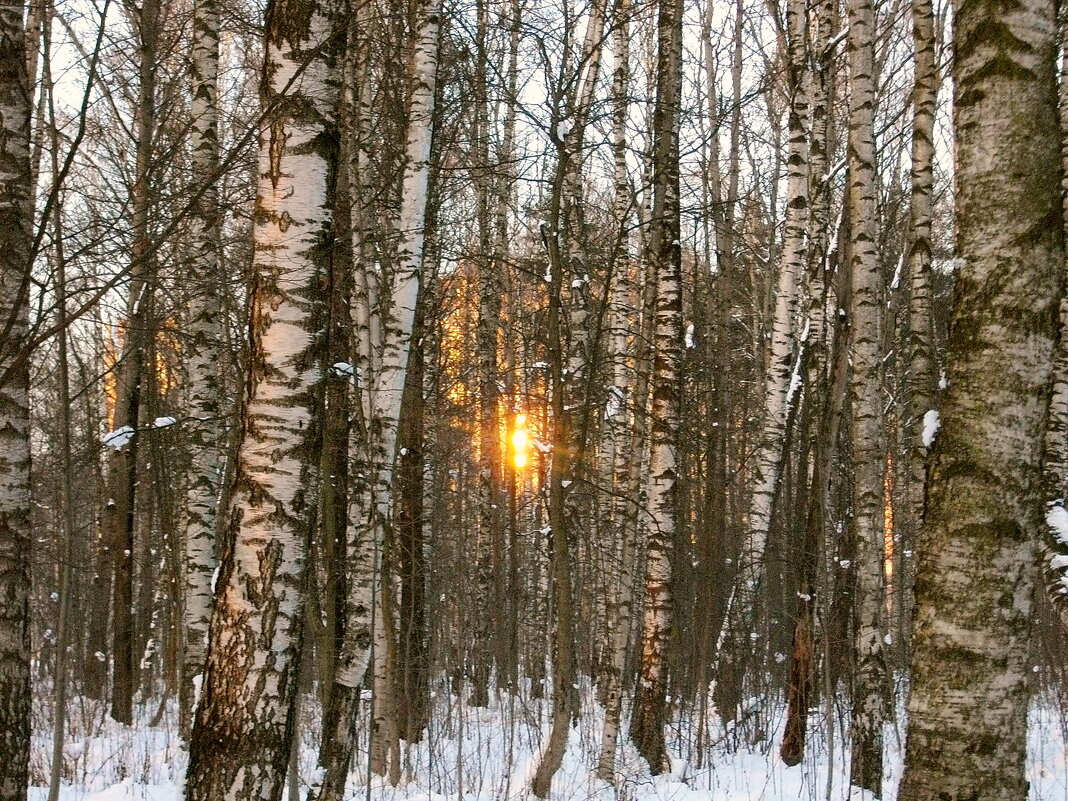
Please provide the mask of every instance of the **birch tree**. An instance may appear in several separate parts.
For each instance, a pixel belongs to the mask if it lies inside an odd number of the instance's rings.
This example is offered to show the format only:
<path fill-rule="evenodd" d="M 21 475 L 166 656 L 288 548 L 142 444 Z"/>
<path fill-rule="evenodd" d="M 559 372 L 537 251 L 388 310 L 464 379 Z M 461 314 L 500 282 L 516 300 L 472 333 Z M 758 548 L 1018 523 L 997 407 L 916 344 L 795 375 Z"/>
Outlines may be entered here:
<path fill-rule="evenodd" d="M 216 507 L 218 503 L 222 463 L 219 442 L 222 435 L 219 373 L 220 303 L 218 281 L 220 247 L 219 194 L 214 185 L 219 164 L 217 79 L 219 66 L 219 10 L 216 0 L 196 0 L 193 17 L 192 102 L 191 148 L 193 156 L 193 177 L 201 194 L 194 213 L 198 253 L 190 260 L 189 279 L 194 293 L 187 346 L 188 366 L 190 435 L 192 470 L 186 501 L 187 521 L 184 543 L 184 647 L 180 704 L 180 729 L 186 738 L 190 733 L 194 708 L 196 677 L 202 675 L 212 598 L 211 578 L 215 565 Z"/>
<path fill-rule="evenodd" d="M 656 270 L 655 355 L 652 382 L 651 437 L 647 496 L 650 518 L 646 544 L 647 556 L 644 613 L 641 636 L 641 659 L 630 732 L 633 741 L 655 775 L 671 769 L 664 739 L 667 683 L 667 648 L 673 624 L 671 559 L 678 527 L 676 497 L 682 343 L 682 320 L 678 126 L 681 110 L 683 5 L 681 0 L 660 0 L 658 15 L 657 99 L 653 119 L 653 200 L 648 253 L 651 268 Z"/>
<path fill-rule="evenodd" d="M 852 0 L 847 4 L 849 87 L 848 185 L 850 300 L 850 353 L 852 364 L 849 390 L 852 418 L 852 515 L 850 522 L 856 581 L 854 591 L 854 672 L 852 683 L 852 753 L 850 783 L 880 796 L 882 776 L 882 727 L 884 714 L 885 674 L 882 626 L 883 588 L 883 476 L 885 461 L 882 440 L 882 296 L 877 247 L 878 226 L 874 137 L 874 13 L 871 0 Z"/>
<path fill-rule="evenodd" d="M 0 187 L 0 250 L 6 259 L 0 272 L 0 319 L 4 323 L 0 342 L 0 540 L 0 720 L 0 800 L 24 801 L 27 793 L 30 749 L 30 655 L 29 622 L 30 569 L 30 436 L 28 326 L 33 214 L 30 199 L 30 126 L 32 99 L 27 73 L 22 3 L 0 3 Z"/>
<path fill-rule="evenodd" d="M 260 798 L 279 801 L 285 779 L 293 727 L 292 712 L 300 650 L 306 532 L 302 524 L 304 506 L 317 500 L 305 496 L 302 480 L 310 461 L 302 449 L 310 421 L 311 390 L 317 379 L 316 361 L 306 359 L 311 337 L 306 322 L 330 248 L 333 175 L 336 157 L 332 134 L 338 91 L 332 40 L 339 10 L 331 2 L 304 0 L 289 3 L 273 2 L 267 7 L 263 102 L 266 113 L 261 129 L 258 189 L 254 233 L 256 277 L 252 300 L 252 345 L 236 482 L 212 619 L 203 694 L 191 741 L 186 796 L 190 801 Z"/>
<path fill-rule="evenodd" d="M 1042 528 L 1041 452 L 1048 407 L 1058 304 L 1063 290 L 1064 248 L 1060 190 L 1056 71 L 1056 5 L 1048 0 L 1028 0 L 1015 6 L 962 2 L 955 5 L 953 71 L 956 148 L 956 255 L 959 260 L 949 330 L 947 387 L 941 409 L 941 426 L 931 456 L 926 514 L 918 549 L 910 699 L 905 764 L 899 799 L 1020 799 L 1028 794 L 1025 770 L 1029 676 L 1027 647 L 1034 582 L 1035 535 Z"/>

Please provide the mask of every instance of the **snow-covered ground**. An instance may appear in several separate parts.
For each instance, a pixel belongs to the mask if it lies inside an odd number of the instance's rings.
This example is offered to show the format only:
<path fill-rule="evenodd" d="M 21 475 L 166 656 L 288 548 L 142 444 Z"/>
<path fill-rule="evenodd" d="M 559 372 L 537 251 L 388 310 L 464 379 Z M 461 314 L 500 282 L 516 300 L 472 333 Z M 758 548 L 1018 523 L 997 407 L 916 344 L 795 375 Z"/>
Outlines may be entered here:
<path fill-rule="evenodd" d="M 862 797 L 846 786 L 848 752 L 837 726 L 831 734 L 814 714 L 812 740 L 803 764 L 787 769 L 776 756 L 782 715 L 767 720 L 767 728 L 777 733 L 770 743 L 738 744 L 742 737 L 717 725 L 706 732 L 703 759 L 695 753 L 680 753 L 671 776 L 651 777 L 644 763 L 628 745 L 620 757 L 616 787 L 597 780 L 593 773 L 599 742 L 601 717 L 587 692 L 586 715 L 572 730 L 567 756 L 553 783 L 552 798 L 561 801 L 709 801 L 839 799 Z M 438 695 L 433 724 L 425 741 L 402 748 L 403 782 L 396 788 L 376 778 L 368 789 L 365 764 L 353 769 L 348 790 L 350 798 L 374 801 L 482 801 L 531 798 L 528 787 L 541 732 L 549 731 L 547 703 L 500 695 L 488 709 L 475 709 Z M 175 710 L 168 708 L 155 728 L 146 721 L 157 709 L 143 710 L 145 722 L 132 729 L 113 723 L 99 705 L 78 698 L 71 706 L 71 729 L 65 747 L 63 801 L 180 801 L 186 758 L 177 736 Z M 1029 771 L 1031 801 L 1068 801 L 1068 755 L 1060 713 L 1040 704 L 1031 715 Z M 887 726 L 886 800 L 893 801 L 901 769 L 901 727 Z M 315 765 L 315 720 L 304 720 L 299 765 L 299 798 L 303 798 Z M 36 737 L 31 776 L 36 784 L 46 785 L 51 751 L 51 733 L 43 731 Z M 695 740 L 694 731 L 673 731 L 676 753 Z M 46 801 L 46 787 L 31 787 L 30 801 Z M 678 717 L 690 727 L 692 715 Z M 41 719 L 50 710 L 39 708 Z"/>

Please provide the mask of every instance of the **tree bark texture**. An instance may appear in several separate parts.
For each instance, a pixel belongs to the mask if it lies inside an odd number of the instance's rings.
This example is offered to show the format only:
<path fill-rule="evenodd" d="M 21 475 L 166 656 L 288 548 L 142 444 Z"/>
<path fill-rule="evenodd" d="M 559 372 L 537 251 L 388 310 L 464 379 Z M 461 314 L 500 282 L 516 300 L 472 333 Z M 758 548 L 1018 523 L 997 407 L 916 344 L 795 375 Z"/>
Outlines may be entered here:
<path fill-rule="evenodd" d="M 0 561 L 0 722 L 0 801 L 24 801 L 27 793 L 30 746 L 30 650 L 29 625 L 30 563 L 30 460 L 29 365 L 26 339 L 29 320 L 29 287 L 33 216 L 30 198 L 30 145 L 31 93 L 27 75 L 22 3 L 0 3 L 0 213 L 0 253 L 5 254 L 0 274 L 0 380 Z"/>
<path fill-rule="evenodd" d="M 677 534 L 677 467 L 683 335 L 682 320 L 678 126 L 681 99 L 683 6 L 681 0 L 660 0 L 658 18 L 658 59 L 657 98 L 653 122 L 653 202 L 648 254 L 651 268 L 656 269 L 656 293 L 648 495 L 649 517 L 644 612 L 641 636 L 641 661 L 629 735 L 655 775 L 671 769 L 663 732 L 667 716 L 667 654 L 674 618 L 671 561 Z"/>
<path fill-rule="evenodd" d="M 330 251 L 333 175 L 336 159 L 334 129 L 338 90 L 332 41 L 338 17 L 332 3 L 305 0 L 291 3 L 273 2 L 267 8 L 263 104 L 267 111 L 261 131 L 258 191 L 254 235 L 256 278 L 253 293 L 251 354 L 236 480 L 211 626 L 204 690 L 191 741 L 186 790 L 188 801 L 259 798 L 278 801 L 284 786 L 293 727 L 292 712 L 300 654 L 306 544 L 305 507 L 318 501 L 305 495 L 304 480 L 311 457 L 304 451 L 318 366 L 308 353 L 313 340 L 306 324 Z"/>
<path fill-rule="evenodd" d="M 203 188 L 194 216 L 197 253 L 190 261 L 188 278 L 193 294 L 187 341 L 189 398 L 188 427 L 192 466 L 186 500 L 187 521 L 183 545 L 184 579 L 184 643 L 180 696 L 180 732 L 187 739 L 193 723 L 197 677 L 202 677 L 212 602 L 211 578 L 216 564 L 215 539 L 222 466 L 221 378 L 218 366 L 221 333 L 219 279 L 221 241 L 219 195 L 214 185 L 219 164 L 217 83 L 219 66 L 219 12 L 217 0 L 197 0 L 194 6 L 193 29 L 191 150 L 194 178 Z"/>
<path fill-rule="evenodd" d="M 948 384 L 941 410 L 941 425 L 931 458 L 926 516 L 918 551 L 906 766 L 899 794 L 901 801 L 1006 801 L 1026 797 L 1025 763 L 1028 702 L 1027 645 L 1033 593 L 1035 541 L 1042 524 L 1041 450 L 1051 387 L 1051 368 L 1064 272 L 1064 238 L 1058 166 L 1060 155 L 1056 76 L 1056 6 L 1048 0 L 1003 5 L 967 0 L 955 4 L 954 121 L 957 151 L 956 250 L 960 265 L 956 277 L 948 343 Z"/>

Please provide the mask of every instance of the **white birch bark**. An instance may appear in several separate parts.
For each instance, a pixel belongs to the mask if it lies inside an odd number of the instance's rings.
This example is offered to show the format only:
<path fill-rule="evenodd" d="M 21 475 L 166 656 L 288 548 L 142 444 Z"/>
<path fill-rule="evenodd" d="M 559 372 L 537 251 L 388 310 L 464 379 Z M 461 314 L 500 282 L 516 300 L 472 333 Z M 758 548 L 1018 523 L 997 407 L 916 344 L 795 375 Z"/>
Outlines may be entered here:
<path fill-rule="evenodd" d="M 186 501 L 187 520 L 183 553 L 185 581 L 183 603 L 184 636 L 180 709 L 180 731 L 188 739 L 194 711 L 196 678 L 202 674 L 212 602 L 211 577 L 215 568 L 216 509 L 219 499 L 222 464 L 221 384 L 218 370 L 221 308 L 218 287 L 219 256 L 221 247 L 218 192 L 214 185 L 219 163 L 217 85 L 219 62 L 219 13 L 217 0 L 196 0 L 193 17 L 192 100 L 191 142 L 193 178 L 203 189 L 193 215 L 197 251 L 190 261 L 188 280 L 194 294 L 188 329 L 188 427 L 192 466 Z"/>
<path fill-rule="evenodd" d="M 612 494 L 608 529 L 614 537 L 613 557 L 609 586 L 612 597 L 607 615 L 607 664 L 604 677 L 605 716 L 597 765 L 597 776 L 605 781 L 613 782 L 622 707 L 622 693 L 627 647 L 630 638 L 633 601 L 633 566 L 636 549 L 636 508 L 629 490 L 634 443 L 628 441 L 636 418 L 633 372 L 628 357 L 628 333 L 637 329 L 638 292 L 633 278 L 628 236 L 631 200 L 626 159 L 627 148 L 626 127 L 629 114 L 630 66 L 630 0 L 616 0 L 612 35 L 615 61 L 612 94 L 613 108 L 614 220 L 619 230 L 611 279 L 610 309 L 611 323 L 608 354 L 613 376 L 608 407 L 605 412 L 604 460 L 610 465 Z"/>
<path fill-rule="evenodd" d="M 212 618 L 204 688 L 191 741 L 186 796 L 190 801 L 279 800 L 284 786 L 293 727 L 292 712 L 300 650 L 306 533 L 302 522 L 306 505 L 316 500 L 306 496 L 303 481 L 310 460 L 302 450 L 310 422 L 311 390 L 318 378 L 316 360 L 306 358 L 312 336 L 306 324 L 329 245 L 333 201 L 330 193 L 335 157 L 328 132 L 334 121 L 338 90 L 331 42 L 337 23 L 336 7 L 330 3 L 307 0 L 291 3 L 272 2 L 267 8 L 264 102 L 267 111 L 261 132 L 258 189 L 254 237 L 256 272 L 252 310 L 252 350 L 229 531 L 218 580 L 218 595 Z"/>
<path fill-rule="evenodd" d="M 787 193 L 782 245 L 773 302 L 774 309 L 767 352 L 763 423 L 754 457 L 753 486 L 746 539 L 739 575 L 744 590 L 734 601 L 743 605 L 741 615 L 753 614 L 747 608 L 759 602 L 764 570 L 763 562 L 783 461 L 787 422 L 792 400 L 790 389 L 796 353 L 796 321 L 799 299 L 799 279 L 804 273 L 806 262 L 806 233 L 809 199 L 809 101 L 811 74 L 807 61 L 805 7 L 800 3 L 790 1 L 787 5 L 787 84 L 791 94 L 788 120 Z"/>
<path fill-rule="evenodd" d="M 29 628 L 30 563 L 30 483 L 29 354 L 25 350 L 29 318 L 29 291 L 33 214 L 31 205 L 30 146 L 31 95 L 27 75 L 22 3 L 8 2 L 0 4 L 0 208 L 0 247 L 5 257 L 0 274 L 0 325 L 5 333 L 0 343 L 0 550 L 0 721 L 0 800 L 24 801 L 27 793 L 30 746 L 30 651 Z"/>
<path fill-rule="evenodd" d="M 1045 562 L 1045 578 L 1048 595 L 1065 631 L 1068 631 L 1068 533 L 1068 515 L 1065 511 L 1068 492 L 1068 295 L 1061 299 L 1059 310 L 1059 324 L 1060 334 L 1054 354 L 1053 373 L 1053 384 L 1046 437 L 1044 462 L 1047 504 L 1047 528 L 1044 540 Z M 1062 135 L 1062 171 L 1068 164 L 1068 70 L 1062 66 L 1059 87 L 1059 106 Z M 1062 19 L 1060 29 L 1060 45 L 1062 65 L 1068 39 L 1068 20 Z M 1062 191 L 1068 187 L 1068 171 L 1062 177 Z M 1063 210 L 1068 220 L 1068 195 L 1065 195 Z"/>
<path fill-rule="evenodd" d="M 882 296 L 877 245 L 878 219 L 876 194 L 874 134 L 874 13 L 871 0 L 848 0 L 848 60 L 849 70 L 848 209 L 850 225 L 849 267 L 851 279 L 850 326 L 852 441 L 852 517 L 850 521 L 856 579 L 853 602 L 855 623 L 854 646 L 851 783 L 880 796 L 882 775 L 882 727 L 885 714 L 885 665 L 883 659 L 883 477 L 885 458 L 882 440 Z"/>
<path fill-rule="evenodd" d="M 918 549 L 912 663 L 905 769 L 898 796 L 902 801 L 1025 798 L 1028 788 L 1025 769 L 1029 683 L 1028 639 L 1034 584 L 1035 534 L 1042 529 L 1041 449 L 1047 417 L 1058 308 L 1063 288 L 1065 256 L 1058 164 L 1061 136 L 1056 113 L 1056 3 L 1046 0 L 1007 5 L 960 3 L 955 6 L 953 64 L 956 154 L 956 254 L 960 262 L 955 284 L 948 345 L 948 386 L 942 401 L 940 428 L 931 455 L 926 516 Z"/>
<path fill-rule="evenodd" d="M 671 559 L 677 533 L 676 485 L 678 477 L 677 462 L 683 340 L 679 190 L 679 128 L 682 74 L 682 35 L 683 5 L 681 0 L 660 0 L 658 18 L 657 98 L 653 121 L 653 203 L 648 254 L 655 273 L 656 291 L 649 469 L 647 491 L 649 520 L 644 609 L 641 637 L 641 662 L 630 731 L 631 738 L 655 775 L 671 769 L 663 732 L 666 721 L 667 649 L 673 626 L 673 593 Z"/>

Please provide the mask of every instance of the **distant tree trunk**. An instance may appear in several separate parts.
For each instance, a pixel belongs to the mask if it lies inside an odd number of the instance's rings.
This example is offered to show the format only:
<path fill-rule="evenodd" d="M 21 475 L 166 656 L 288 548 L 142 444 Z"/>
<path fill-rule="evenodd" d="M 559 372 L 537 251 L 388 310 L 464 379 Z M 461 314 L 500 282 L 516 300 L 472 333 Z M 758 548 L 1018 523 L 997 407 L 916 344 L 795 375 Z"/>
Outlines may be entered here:
<path fill-rule="evenodd" d="M 671 769 L 664 738 L 667 713 L 667 650 L 673 624 L 674 609 L 671 563 L 678 528 L 676 494 L 683 329 L 682 319 L 678 125 L 681 111 L 683 0 L 660 0 L 658 19 L 657 97 L 653 120 L 653 200 L 648 256 L 657 283 L 655 319 L 648 499 L 650 520 L 646 543 L 647 553 L 644 614 L 641 638 L 641 663 L 629 735 L 655 775 Z"/>
<path fill-rule="evenodd" d="M 332 2 L 304 1 L 267 5 L 264 104 L 267 113 L 261 132 L 255 243 L 257 272 L 252 299 L 252 349 L 235 488 L 211 625 L 204 690 L 191 739 L 185 797 L 191 801 L 234 801 L 255 798 L 278 801 L 284 787 L 293 728 L 292 712 L 300 654 L 306 538 L 304 508 L 317 500 L 306 496 L 304 485 L 310 458 L 304 449 L 318 367 L 309 354 L 313 339 L 307 325 L 309 310 L 331 252 L 333 175 L 336 159 L 333 131 L 338 89 L 332 41 L 339 16 Z"/>
<path fill-rule="evenodd" d="M 852 679 L 852 737 L 851 784 L 881 795 L 882 779 L 882 728 L 885 717 L 886 672 L 883 652 L 884 560 L 883 479 L 885 460 L 883 445 L 882 341 L 882 291 L 877 244 L 879 218 L 877 210 L 874 137 L 874 13 L 871 0 L 849 0 L 848 62 L 849 70 L 848 212 L 850 223 L 849 269 L 851 277 L 850 330 L 851 375 L 850 384 L 852 452 L 852 515 L 850 519 L 856 583 L 854 590 L 854 673 Z"/>
<path fill-rule="evenodd" d="M 477 177 L 475 182 L 479 241 L 478 275 L 479 299 L 476 335 L 479 370 L 479 468 L 478 531 L 474 563 L 478 579 L 478 606 L 475 617 L 471 704 L 475 706 L 487 706 L 494 615 L 491 611 L 497 604 L 493 594 L 494 554 L 499 551 L 503 530 L 504 498 L 501 491 L 503 481 L 500 441 L 500 405 L 497 368 L 503 265 L 493 258 L 493 221 L 490 211 L 492 183 L 490 179 L 489 140 L 491 115 L 486 70 L 489 54 L 487 49 L 488 13 L 486 0 L 477 2 L 476 64 L 475 91 L 478 95 L 474 115 L 474 133 Z"/>
<path fill-rule="evenodd" d="M 30 569 L 30 473 L 29 358 L 27 346 L 33 214 L 30 202 L 30 125 L 33 98 L 27 76 L 22 3 L 0 3 L 0 169 L 4 191 L 0 195 L 0 250 L 4 255 L 4 265 L 0 273 L 0 319 L 4 336 L 0 337 L 0 526 L 0 721 L 0 800 L 24 801 L 27 795 L 30 746 L 30 652 L 29 619 Z"/>
<path fill-rule="evenodd" d="M 113 562 L 112 605 L 112 682 L 111 717 L 130 726 L 133 722 L 132 702 L 137 683 L 134 648 L 133 589 L 133 563 L 136 502 L 138 439 L 136 435 L 142 394 L 142 376 L 146 351 L 152 347 L 152 314 L 154 286 L 150 221 L 152 203 L 150 173 L 155 127 L 156 46 L 158 37 L 160 8 L 157 0 L 148 0 L 137 11 L 137 25 L 139 37 L 139 81 L 136 120 L 136 160 L 132 202 L 133 230 L 131 284 L 124 330 L 124 344 L 120 359 L 116 366 L 114 431 L 130 429 L 127 446 L 114 448 L 109 457 L 108 478 L 108 498 L 105 519 Z"/>
<path fill-rule="evenodd" d="M 62 775 L 69 679 L 69 651 L 71 639 L 71 611 L 73 604 L 73 539 L 77 524 L 74 507 L 73 483 L 75 479 L 73 448 L 70 376 L 67 258 L 64 242 L 62 203 L 53 204 L 51 226 L 54 239 L 57 343 L 57 390 L 60 463 L 63 474 L 60 479 L 60 542 L 57 552 L 59 556 L 59 605 L 56 629 L 56 660 L 54 676 L 54 706 L 52 742 L 52 763 L 50 771 L 48 801 L 58 801 Z M 51 13 L 44 17 L 42 37 L 43 49 L 42 92 L 46 93 L 50 137 L 51 175 L 53 182 L 58 182 L 60 173 L 60 133 L 58 129 L 51 63 Z"/>
<path fill-rule="evenodd" d="M 401 737 L 410 742 L 419 741 L 428 722 L 429 712 L 429 659 L 427 637 L 425 539 L 423 521 L 424 480 L 423 476 L 424 452 L 423 444 L 425 423 L 423 388 L 425 364 L 423 327 L 424 303 L 421 299 L 413 334 L 414 344 L 409 361 L 407 383 L 403 404 L 399 446 L 396 507 L 394 514 L 394 543 L 400 588 L 400 601 L 397 618 L 398 642 L 396 665 L 397 684 L 395 701 Z"/>
<path fill-rule="evenodd" d="M 194 188 L 202 193 L 195 208 L 196 254 L 191 258 L 188 277 L 194 297 L 187 341 L 189 398 L 188 425 L 192 467 L 186 502 L 187 521 L 183 552 L 185 581 L 183 601 L 184 639 L 179 706 L 181 735 L 188 740 L 195 710 L 197 677 L 202 678 L 212 599 L 211 577 L 215 568 L 216 527 L 222 467 L 222 419 L 219 344 L 221 337 L 219 282 L 221 239 L 218 191 L 214 185 L 219 164 L 217 86 L 219 54 L 219 11 L 216 0 L 199 0 L 194 4 L 192 77 L 193 87 L 191 142 L 194 179 L 201 185 Z"/>
<path fill-rule="evenodd" d="M 612 496 L 609 530 L 618 546 L 613 552 L 609 589 L 612 596 L 607 617 L 607 650 L 603 680 L 605 715 L 597 767 L 598 778 L 614 783 L 616 754 L 620 725 L 627 646 L 630 640 L 634 595 L 634 568 L 636 548 L 636 505 L 630 491 L 630 465 L 638 442 L 630 439 L 632 426 L 645 410 L 633 408 L 637 402 L 632 370 L 628 362 L 628 333 L 636 328 L 638 300 L 629 245 L 629 232 L 631 197 L 626 160 L 630 81 L 630 0 L 616 0 L 613 36 L 615 60 L 612 89 L 613 113 L 612 139 L 614 162 L 614 221 L 619 230 L 611 279 L 611 328 L 607 359 L 614 373 L 606 416 L 605 446 L 610 458 Z"/>
<path fill-rule="evenodd" d="M 913 119 L 909 238 L 907 256 L 910 293 L 908 316 L 907 357 L 909 365 L 908 406 L 903 416 L 907 448 L 907 515 L 899 515 L 897 521 L 902 533 L 900 565 L 910 566 L 911 561 L 904 561 L 905 555 L 914 550 L 923 517 L 927 461 L 927 444 L 924 439 L 924 422 L 936 413 L 937 387 L 930 282 L 932 251 L 934 132 L 937 97 L 940 83 L 936 49 L 936 37 L 933 7 L 929 0 L 913 0 L 912 8 L 915 73 L 913 96 Z M 897 570 L 896 580 L 901 582 L 906 610 L 910 607 L 910 571 Z"/>
<path fill-rule="evenodd" d="M 562 288 L 565 273 L 561 247 L 561 225 L 565 225 L 562 211 L 564 178 L 566 174 L 563 143 L 557 143 L 559 157 L 550 202 L 549 223 L 543 237 L 546 245 L 550 275 L 548 318 L 546 329 L 550 399 L 552 449 L 548 479 L 549 569 L 553 614 L 550 629 L 550 647 L 553 678 L 552 727 L 542 751 L 531 785 L 532 792 L 539 798 L 548 798 L 553 777 L 562 763 L 571 722 L 578 709 L 578 696 L 575 688 L 576 674 L 574 632 L 574 607 L 569 522 L 565 507 L 567 491 L 572 483 L 571 436 L 565 402 L 565 383 Z"/>
<path fill-rule="evenodd" d="M 1056 115 L 1056 4 L 1047 0 L 1029 0 L 1018 6 L 961 3 L 955 8 L 953 73 L 956 147 L 956 252 L 959 259 L 948 340 L 948 383 L 930 466 L 926 516 L 918 551 L 912 663 L 905 769 L 899 792 L 901 801 L 1025 798 L 1028 788 L 1025 771 L 1030 675 L 1027 647 L 1034 582 L 1035 537 L 1042 524 L 1041 453 L 1048 408 L 1058 303 L 1064 286 L 1064 235 L 1058 166 L 1061 134 Z"/>

